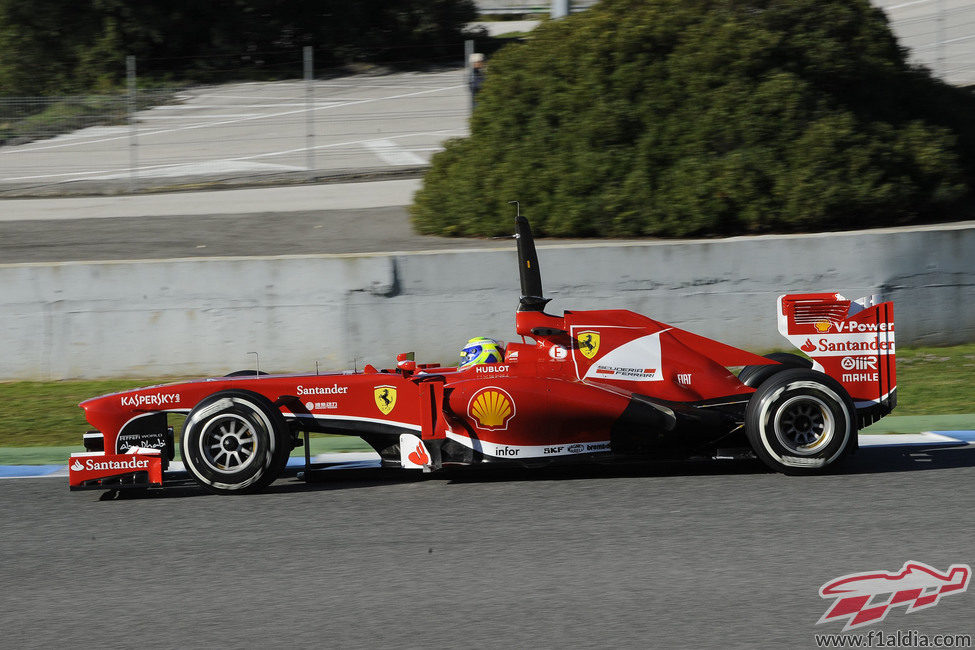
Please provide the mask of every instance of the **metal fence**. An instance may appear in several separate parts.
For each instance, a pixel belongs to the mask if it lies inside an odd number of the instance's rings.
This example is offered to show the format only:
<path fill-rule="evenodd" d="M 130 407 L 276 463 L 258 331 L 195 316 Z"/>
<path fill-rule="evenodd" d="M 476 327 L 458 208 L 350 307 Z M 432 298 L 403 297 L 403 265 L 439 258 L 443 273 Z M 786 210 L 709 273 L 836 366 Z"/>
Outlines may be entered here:
<path fill-rule="evenodd" d="M 465 135 L 471 103 L 460 51 L 453 66 L 419 72 L 393 72 L 377 69 L 354 75 L 333 70 L 314 70 L 310 49 L 298 53 L 291 79 L 136 90 L 135 65 L 130 65 L 129 92 L 120 95 L 0 99 L 0 194 L 10 195 L 40 188 L 91 191 L 92 184 L 106 186 L 112 191 L 215 180 L 252 179 L 257 175 L 287 175 L 301 177 L 381 171 L 425 166 L 446 138 Z"/>
<path fill-rule="evenodd" d="M 562 15 L 568 11 L 575 12 L 585 10 L 596 4 L 597 0 L 537 0 L 533 2 L 529 0 L 476 0 L 475 4 L 479 13 L 486 15 L 512 15 L 535 14 L 549 14 L 558 11 L 559 6 L 563 7 Z"/>
<path fill-rule="evenodd" d="M 275 63 L 280 81 L 252 82 L 230 81 L 219 84 L 147 89 L 137 87 L 137 62 L 130 60 L 128 91 L 115 95 L 93 95 L 70 97 L 0 98 L 0 195 L 105 191 L 120 191 L 205 182 L 252 182 L 257 176 L 315 178 L 325 175 L 362 174 L 424 167 L 447 138 L 466 135 L 471 102 L 460 47 L 455 58 L 436 71 L 390 73 L 378 70 L 352 75 L 314 68 L 309 47 Z M 872 0 L 887 12 L 894 30 L 914 60 L 956 85 L 975 84 L 975 3 L 970 0 Z M 480 8 L 526 6 L 509 0 L 482 0 Z M 574 1 L 573 10 L 587 4 Z"/>

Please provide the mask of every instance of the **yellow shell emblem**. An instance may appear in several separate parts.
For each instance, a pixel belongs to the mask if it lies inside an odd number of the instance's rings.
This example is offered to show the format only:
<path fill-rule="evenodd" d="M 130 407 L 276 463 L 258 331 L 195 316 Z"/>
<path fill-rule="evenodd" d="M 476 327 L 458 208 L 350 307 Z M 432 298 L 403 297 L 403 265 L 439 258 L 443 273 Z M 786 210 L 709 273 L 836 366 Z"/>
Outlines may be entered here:
<path fill-rule="evenodd" d="M 490 387 L 478 391 L 472 398 L 469 404 L 468 411 L 469 415 L 477 422 L 480 427 L 488 429 L 507 429 L 508 424 L 515 415 L 515 402 L 507 392 L 499 388 Z"/>
<path fill-rule="evenodd" d="M 816 321 L 815 326 L 816 330 L 821 333 L 825 333 L 829 331 L 831 327 L 831 323 L 826 320 L 821 320 L 817 322 Z"/>
<path fill-rule="evenodd" d="M 376 405 L 382 414 L 387 415 L 395 408 L 397 396 L 397 389 L 392 386 L 385 385 L 374 387 L 374 394 Z"/>
<path fill-rule="evenodd" d="M 577 340 L 578 348 L 585 358 L 592 359 L 598 353 L 600 342 L 600 333 L 593 331 L 583 331 L 578 334 Z"/>

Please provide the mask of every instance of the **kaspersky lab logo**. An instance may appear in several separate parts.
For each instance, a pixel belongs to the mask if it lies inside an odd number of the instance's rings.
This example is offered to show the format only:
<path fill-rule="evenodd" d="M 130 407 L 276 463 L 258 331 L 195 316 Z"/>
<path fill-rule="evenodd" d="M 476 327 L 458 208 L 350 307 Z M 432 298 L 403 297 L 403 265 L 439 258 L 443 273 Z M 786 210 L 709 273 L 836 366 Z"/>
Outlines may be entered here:
<path fill-rule="evenodd" d="M 921 562 L 909 561 L 898 572 L 874 571 L 845 575 L 825 583 L 820 589 L 820 596 L 825 599 L 836 599 L 816 624 L 845 621 L 843 632 L 883 621 L 893 607 L 906 606 L 906 614 L 937 605 L 943 596 L 959 594 L 967 590 L 972 570 L 968 564 L 952 565 L 943 573 Z"/>

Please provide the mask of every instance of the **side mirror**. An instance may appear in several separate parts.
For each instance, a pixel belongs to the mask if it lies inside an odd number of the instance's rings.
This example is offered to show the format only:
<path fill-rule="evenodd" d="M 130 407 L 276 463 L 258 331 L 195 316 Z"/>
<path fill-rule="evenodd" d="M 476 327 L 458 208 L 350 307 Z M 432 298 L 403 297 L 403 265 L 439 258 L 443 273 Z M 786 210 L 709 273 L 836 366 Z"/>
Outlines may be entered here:
<path fill-rule="evenodd" d="M 401 353 L 397 355 L 397 369 L 407 372 L 415 372 L 417 367 L 415 360 L 415 352 L 410 352 L 408 353 Z"/>

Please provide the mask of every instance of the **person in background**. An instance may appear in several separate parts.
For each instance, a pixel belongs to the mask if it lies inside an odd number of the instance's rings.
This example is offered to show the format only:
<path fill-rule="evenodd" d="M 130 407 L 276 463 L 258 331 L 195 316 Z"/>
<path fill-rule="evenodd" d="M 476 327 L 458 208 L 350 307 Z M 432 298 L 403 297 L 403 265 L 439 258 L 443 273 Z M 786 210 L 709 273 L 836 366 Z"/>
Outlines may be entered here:
<path fill-rule="evenodd" d="M 484 53 L 472 53 L 469 58 L 470 67 L 469 85 L 472 101 L 472 110 L 476 105 L 476 97 L 484 81 Z"/>

